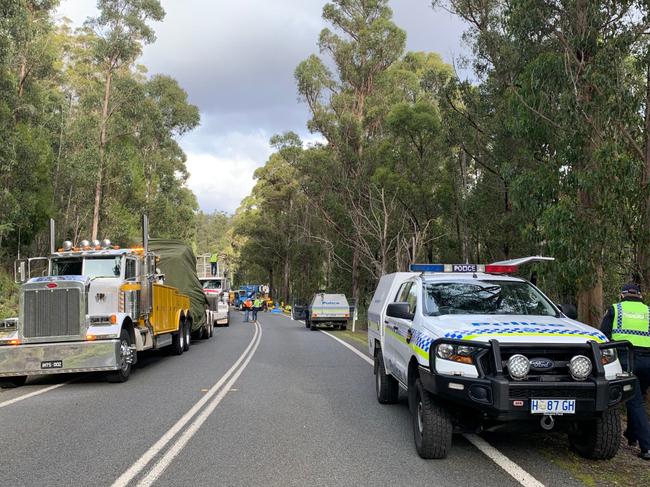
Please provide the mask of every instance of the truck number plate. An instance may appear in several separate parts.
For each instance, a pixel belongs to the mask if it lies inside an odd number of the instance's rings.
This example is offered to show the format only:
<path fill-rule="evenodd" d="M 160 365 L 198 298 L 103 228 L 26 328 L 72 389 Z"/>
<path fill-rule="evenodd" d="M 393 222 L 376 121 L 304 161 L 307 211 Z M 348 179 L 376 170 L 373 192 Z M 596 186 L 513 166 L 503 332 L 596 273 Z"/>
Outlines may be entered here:
<path fill-rule="evenodd" d="M 575 400 L 563 399 L 531 399 L 531 414 L 557 415 L 570 414 L 575 414 Z"/>
<path fill-rule="evenodd" d="M 56 360 L 52 361 L 42 361 L 41 364 L 41 369 L 56 369 L 63 368 L 63 361 L 61 360 Z"/>

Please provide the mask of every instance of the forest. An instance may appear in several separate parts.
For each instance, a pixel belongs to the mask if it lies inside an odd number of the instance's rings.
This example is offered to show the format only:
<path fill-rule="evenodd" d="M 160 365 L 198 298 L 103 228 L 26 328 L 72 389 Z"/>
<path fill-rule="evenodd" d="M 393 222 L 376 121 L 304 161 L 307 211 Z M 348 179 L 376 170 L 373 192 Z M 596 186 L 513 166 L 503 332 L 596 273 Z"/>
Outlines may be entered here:
<path fill-rule="evenodd" d="M 466 23 L 464 38 L 469 53 L 457 62 L 473 74 L 463 80 L 455 68 L 434 52 L 406 52 L 406 32 L 395 24 L 388 0 L 335 0 L 325 5 L 322 16 L 327 24 L 318 37 L 318 51 L 295 67 L 296 91 L 311 113 L 307 128 L 323 142 L 307 145 L 292 130 L 272 137 L 273 155 L 255 174 L 256 185 L 233 217 L 232 240 L 237 246 L 239 280 L 267 280 L 284 299 L 307 297 L 317 289 L 339 290 L 356 299 L 363 310 L 381 274 L 407 269 L 411 262 L 485 262 L 538 254 L 556 257 L 556 262 L 525 270 L 538 276 L 539 286 L 560 302 L 577 304 L 581 321 L 596 325 L 622 283 L 635 280 L 646 290 L 650 285 L 650 49 L 650 2 L 626 0 L 433 0 L 431 7 L 453 13 Z"/>
<path fill-rule="evenodd" d="M 255 173 L 255 187 L 234 215 L 202 213 L 187 183 L 188 173 L 179 138 L 200 125 L 199 111 L 173 77 L 150 72 L 138 62 L 144 46 L 156 40 L 152 25 L 166 16 L 158 0 L 98 0 L 98 15 L 77 28 L 54 18 L 58 0 L 3 0 L 0 7 L 0 314 L 16 308 L 16 294 L 10 276 L 15 255 L 36 255 L 47 250 L 47 220 L 56 219 L 60 238 L 105 238 L 127 243 L 139 240 L 141 213 L 146 212 L 157 235 L 183 239 L 200 251 L 218 249 L 231 268 L 236 285 L 249 281 L 270 283 L 274 296 L 285 301 L 305 298 L 319 288 L 344 292 L 365 307 L 381 274 L 406 269 L 411 262 L 489 262 L 535 254 L 554 256 L 557 261 L 525 270 L 538 276 L 540 286 L 559 302 L 577 304 L 581 320 L 596 325 L 621 284 L 630 280 L 650 288 L 650 2 L 643 0 L 433 0 L 430 7 L 450 12 L 464 21 L 466 54 L 451 65 L 435 52 L 407 52 L 406 33 L 393 20 L 389 0 L 334 0 L 324 5 L 322 16 L 327 26 L 314 41 L 319 48 L 295 67 L 296 93 L 310 113 L 307 127 L 289 127 L 269 140 L 274 153 Z M 311 132 L 319 142 L 306 144 L 297 133 Z"/>
<path fill-rule="evenodd" d="M 98 0 L 98 17 L 87 19 L 81 28 L 73 29 L 68 20 L 54 21 L 58 0 L 3 0 L 0 4 L 0 267 L 0 316 L 16 313 L 17 293 L 11 277 L 13 261 L 19 253 L 25 256 L 43 255 L 49 247 L 47 225 L 49 218 L 56 219 L 58 240 L 109 239 L 125 244 L 141 241 L 141 213 L 148 213 L 152 230 L 158 236 L 179 238 L 196 245 L 212 245 L 223 236 L 223 215 L 207 215 L 200 212 L 196 198 L 187 185 L 186 157 L 178 142 L 178 138 L 199 125 L 199 109 L 188 102 L 187 94 L 174 78 L 161 74 L 151 74 L 138 60 L 145 45 L 156 40 L 151 23 L 164 19 L 165 13 L 158 0 Z"/>

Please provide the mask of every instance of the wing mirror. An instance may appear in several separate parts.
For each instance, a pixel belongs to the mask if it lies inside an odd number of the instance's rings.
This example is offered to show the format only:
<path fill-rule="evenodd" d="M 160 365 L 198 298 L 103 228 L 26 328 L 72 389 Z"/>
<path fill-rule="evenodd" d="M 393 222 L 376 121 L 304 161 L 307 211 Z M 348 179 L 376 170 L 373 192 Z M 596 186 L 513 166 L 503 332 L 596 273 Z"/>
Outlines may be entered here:
<path fill-rule="evenodd" d="M 408 320 L 413 320 L 414 314 L 410 312 L 410 307 L 408 303 L 398 302 L 389 304 L 387 308 L 386 315 L 390 317 Z"/>
<path fill-rule="evenodd" d="M 569 318 L 574 320 L 578 320 L 578 315 L 576 306 L 571 304 L 563 304 L 559 306 L 560 311 L 564 314 Z"/>

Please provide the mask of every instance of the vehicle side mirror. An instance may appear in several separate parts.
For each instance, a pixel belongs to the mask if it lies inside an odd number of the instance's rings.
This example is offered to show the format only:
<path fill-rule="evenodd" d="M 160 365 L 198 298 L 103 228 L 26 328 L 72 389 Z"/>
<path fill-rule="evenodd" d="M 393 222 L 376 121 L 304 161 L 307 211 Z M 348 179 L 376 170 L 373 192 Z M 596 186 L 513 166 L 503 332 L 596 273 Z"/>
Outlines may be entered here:
<path fill-rule="evenodd" d="M 397 302 L 389 304 L 387 308 L 386 315 L 395 318 L 410 320 L 414 318 L 414 314 L 410 312 L 410 308 L 408 303 Z"/>
<path fill-rule="evenodd" d="M 575 320 L 577 320 L 578 316 L 577 309 L 575 305 L 569 304 L 563 304 L 559 306 L 559 307 L 563 314 L 564 314 L 569 318 Z"/>

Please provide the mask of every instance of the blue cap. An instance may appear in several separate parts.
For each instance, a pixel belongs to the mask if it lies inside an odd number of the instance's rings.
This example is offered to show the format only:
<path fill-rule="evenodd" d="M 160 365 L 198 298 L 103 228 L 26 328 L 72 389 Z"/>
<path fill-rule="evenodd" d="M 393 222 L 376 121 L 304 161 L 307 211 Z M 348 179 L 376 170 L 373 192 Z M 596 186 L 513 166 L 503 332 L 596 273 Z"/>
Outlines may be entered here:
<path fill-rule="evenodd" d="M 621 294 L 641 295 L 640 287 L 636 284 L 632 283 L 629 283 L 624 285 L 621 289 Z"/>

